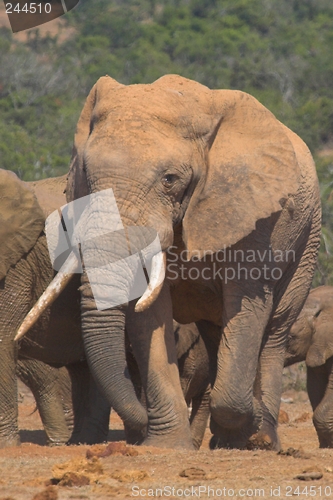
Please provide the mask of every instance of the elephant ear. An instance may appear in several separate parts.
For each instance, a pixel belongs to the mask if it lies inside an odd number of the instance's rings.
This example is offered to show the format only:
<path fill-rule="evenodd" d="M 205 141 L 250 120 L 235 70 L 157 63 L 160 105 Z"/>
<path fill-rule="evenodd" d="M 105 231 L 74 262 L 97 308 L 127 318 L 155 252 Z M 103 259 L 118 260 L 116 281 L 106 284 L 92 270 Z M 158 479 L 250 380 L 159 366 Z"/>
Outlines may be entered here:
<path fill-rule="evenodd" d="M 304 143 L 279 122 L 272 114 L 253 97 L 240 91 L 222 90 L 213 90 L 209 106 L 209 111 L 213 124 L 211 130 L 202 135 L 207 148 L 203 152 L 206 171 L 202 174 L 193 194 L 183 221 L 183 238 L 190 255 L 209 250 L 214 252 L 237 242 L 255 229 L 257 221 L 281 210 L 291 196 L 296 193 L 299 186 L 300 170 L 293 144 L 298 142 L 307 150 Z M 200 115 L 195 120 L 200 127 Z M 207 109 L 201 116 L 207 117 Z"/>
<path fill-rule="evenodd" d="M 75 134 L 71 161 L 66 190 L 66 197 L 68 202 L 78 198 L 89 194 L 87 179 L 84 170 L 84 153 L 86 144 L 93 129 L 95 121 L 101 119 L 101 115 L 107 111 L 108 103 L 112 99 L 111 92 L 115 87 L 123 86 L 109 76 L 105 76 L 100 78 L 92 88 L 87 98 L 78 121 Z M 108 100 L 108 94 L 110 94 L 110 98 Z"/>
<path fill-rule="evenodd" d="M 316 367 L 324 365 L 329 358 L 333 356 L 333 329 L 330 324 L 330 322 L 321 323 L 319 327 L 315 320 L 315 332 L 313 336 L 312 342 L 308 350 L 306 357 L 306 363 L 308 367 Z"/>
<path fill-rule="evenodd" d="M 314 332 L 311 343 L 306 356 L 306 364 L 311 368 L 324 365 L 328 359 L 333 356 L 333 330 L 331 320 L 333 312 L 332 308 L 324 311 L 319 311 L 313 321 L 314 327 Z"/>
<path fill-rule="evenodd" d="M 195 343 L 199 341 L 199 331 L 194 323 L 184 325 L 177 323 L 174 319 L 174 331 L 176 343 L 177 357 L 179 359 L 192 348 Z"/>
<path fill-rule="evenodd" d="M 29 251 L 34 245 L 44 226 L 44 216 L 42 211 L 34 194 L 27 184 L 19 179 L 13 172 L 0 169 L 0 203 L 1 207 L 0 214 L 0 281 L 4 278 L 9 268 L 17 263 L 21 257 Z"/>

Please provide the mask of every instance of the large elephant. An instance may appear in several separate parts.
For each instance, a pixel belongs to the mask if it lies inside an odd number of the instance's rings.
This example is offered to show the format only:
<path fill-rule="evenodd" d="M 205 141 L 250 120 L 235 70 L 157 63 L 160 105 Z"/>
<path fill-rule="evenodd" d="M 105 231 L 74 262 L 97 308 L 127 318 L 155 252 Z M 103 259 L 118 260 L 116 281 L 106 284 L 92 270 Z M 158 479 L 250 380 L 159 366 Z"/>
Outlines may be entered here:
<path fill-rule="evenodd" d="M 82 361 L 85 357 L 80 324 L 79 282 L 74 280 L 64 292 L 44 314 L 18 346 L 14 341 L 15 334 L 20 323 L 36 300 L 43 292 L 54 276 L 54 272 L 50 260 L 44 232 L 45 217 L 51 212 L 65 203 L 64 189 L 66 184 L 66 177 L 62 177 L 29 183 L 21 182 L 13 172 L 0 170 L 1 235 L 0 240 L 0 307 L 1 313 L 0 336 L 0 448 L 19 444 L 16 373 L 33 389 L 50 444 L 59 444 L 67 442 L 69 435 L 62 405 L 57 393 L 57 375 L 45 362 L 58 367 L 67 365 L 73 387 L 74 401 L 74 431 L 73 440 L 94 442 L 104 440 L 108 431 L 108 417 L 109 405 L 96 393 L 87 365 Z"/>
<path fill-rule="evenodd" d="M 85 242 L 81 241 L 84 269 L 81 279 L 81 317 L 86 354 L 91 369 L 103 392 L 124 421 L 137 428 L 148 426 L 147 444 L 171 447 L 192 447 L 186 408 L 178 376 L 172 317 L 181 323 L 204 322 L 208 338 L 217 346 L 210 362 L 217 367 L 210 402 L 214 446 L 244 446 L 250 436 L 259 429 L 257 438 L 270 433 L 272 447 L 279 447 L 276 429 L 279 407 L 286 338 L 289 328 L 298 315 L 308 294 L 316 262 L 320 233 L 320 202 L 316 171 L 310 152 L 300 138 L 282 124 L 253 97 L 240 91 L 211 90 L 200 84 L 176 75 L 167 75 L 150 84 L 124 86 L 108 76 L 100 78 L 91 91 L 78 121 L 67 187 L 67 202 L 73 202 L 86 195 L 112 192 L 114 197 L 101 197 L 79 221 L 85 232 Z M 137 303 L 127 292 L 132 287 L 137 271 L 123 262 L 130 243 L 134 253 L 145 248 L 153 240 L 148 228 L 158 235 L 164 258 L 157 251 L 151 260 L 151 277 L 148 288 Z M 147 411 L 140 405 L 127 375 L 124 343 L 125 324 L 146 392 Z M 95 238 L 97 225 L 103 226 L 115 199 L 126 235 L 120 231 L 101 241 Z M 116 263 L 118 271 L 111 284 L 103 271 L 88 278 L 87 266 L 98 268 L 95 251 L 100 251 L 101 263 Z M 101 285 L 106 297 L 116 296 L 120 306 L 98 308 L 92 290 Z M 64 277 L 78 266 L 73 256 L 66 262 Z M 262 382 L 254 389 L 258 363 Z M 133 227 L 138 229 L 135 240 Z"/>
<path fill-rule="evenodd" d="M 290 330 L 288 341 L 285 366 L 305 360 L 307 368 L 307 388 L 310 401 L 314 412 L 313 419 L 321 448 L 333 448 L 333 287 L 327 286 L 322 286 L 311 290 L 303 308 L 298 318 Z"/>

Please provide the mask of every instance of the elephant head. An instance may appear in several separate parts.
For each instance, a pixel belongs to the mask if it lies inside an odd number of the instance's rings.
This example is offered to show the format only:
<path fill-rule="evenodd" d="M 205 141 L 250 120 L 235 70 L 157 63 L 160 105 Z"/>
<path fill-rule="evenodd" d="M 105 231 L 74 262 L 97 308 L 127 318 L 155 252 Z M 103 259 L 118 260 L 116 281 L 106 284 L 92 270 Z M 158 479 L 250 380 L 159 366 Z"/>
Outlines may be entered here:
<path fill-rule="evenodd" d="M 257 221 L 280 211 L 290 196 L 298 190 L 300 172 L 290 132 L 263 106 L 254 98 L 244 92 L 227 90 L 211 90 L 200 84 L 175 75 L 167 75 L 150 84 L 124 86 L 108 76 L 99 79 L 90 92 L 77 125 L 67 188 L 67 201 L 71 201 L 112 188 L 124 227 L 152 228 L 158 236 L 163 253 L 173 244 L 176 229 L 190 258 L 208 251 L 216 252 L 239 241 L 256 228 Z M 102 311 L 97 311 L 87 276 L 83 273 L 81 289 L 81 304 L 84 339 L 90 365 L 111 403 L 123 417 L 135 425 L 142 425 L 145 419 L 140 409 L 133 403 L 133 390 L 128 381 L 125 368 L 124 333 L 127 304 Z M 164 259 L 153 258 L 150 287 L 134 308 L 138 315 L 158 300 L 164 275 Z M 133 277 L 128 267 L 120 270 L 112 287 L 126 287 Z M 112 261 L 118 260 L 122 254 L 120 239 L 111 249 Z M 87 232 L 95 225 L 99 215 L 95 213 L 85 224 Z M 135 244 L 140 250 L 148 243 L 141 232 Z M 83 257 L 85 262 L 89 260 L 89 244 Z"/>
<path fill-rule="evenodd" d="M 305 306 L 317 304 L 317 306 L 312 318 L 313 330 L 313 334 L 310 345 L 305 358 L 307 366 L 313 368 L 319 366 L 324 365 L 329 358 L 333 356 L 333 340 L 332 319 L 333 309 L 332 305 L 333 301 L 333 288 L 329 286 L 322 286 L 311 290 Z"/>
<path fill-rule="evenodd" d="M 0 280 L 4 279 L 9 268 L 17 263 L 23 255 L 27 254 L 34 245 L 44 226 L 44 217 L 43 212 L 30 186 L 26 183 L 20 180 L 13 172 L 0 169 L 0 176 L 1 223 L 0 248 Z"/>
<path fill-rule="evenodd" d="M 321 286 L 311 290 L 302 310 L 297 319 L 291 328 L 288 336 L 286 357 L 285 358 L 285 367 L 305 360 L 308 367 L 315 367 L 323 365 L 333 354 L 333 338 L 331 326 L 332 322 L 332 318 L 333 288 L 329 286 Z"/>

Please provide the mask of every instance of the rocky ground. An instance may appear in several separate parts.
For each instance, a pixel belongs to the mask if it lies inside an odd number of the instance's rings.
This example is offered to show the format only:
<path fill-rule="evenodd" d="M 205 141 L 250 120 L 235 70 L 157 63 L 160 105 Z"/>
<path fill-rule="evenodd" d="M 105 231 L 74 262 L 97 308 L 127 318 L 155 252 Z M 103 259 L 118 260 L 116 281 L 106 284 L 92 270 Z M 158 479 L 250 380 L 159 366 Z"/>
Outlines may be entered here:
<path fill-rule="evenodd" d="M 223 450 L 211 451 L 207 448 L 211 432 L 207 429 L 204 444 L 199 452 L 175 451 L 144 447 L 125 447 L 121 420 L 113 413 L 110 424 L 112 445 L 95 447 L 77 446 L 51 448 L 45 447 L 45 437 L 32 395 L 20 384 L 21 401 L 19 410 L 22 445 L 16 448 L 0 450 L 0 500 L 42 500 L 136 498 L 227 498 L 234 497 L 255 498 L 259 497 L 270 498 L 308 497 L 333 499 L 333 450 L 319 449 L 316 434 L 311 421 L 312 412 L 305 391 L 289 390 L 283 394 L 282 411 L 283 422 L 279 427 L 283 452 Z"/>

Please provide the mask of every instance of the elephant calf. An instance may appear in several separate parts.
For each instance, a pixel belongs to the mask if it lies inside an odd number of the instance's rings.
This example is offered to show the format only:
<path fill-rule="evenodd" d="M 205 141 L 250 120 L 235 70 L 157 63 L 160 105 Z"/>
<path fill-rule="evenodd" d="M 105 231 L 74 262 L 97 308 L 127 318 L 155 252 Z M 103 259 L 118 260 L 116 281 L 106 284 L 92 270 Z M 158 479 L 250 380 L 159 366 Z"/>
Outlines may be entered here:
<path fill-rule="evenodd" d="M 289 336 L 285 361 L 285 366 L 305 360 L 307 368 L 307 388 L 310 401 L 314 412 L 313 417 L 313 422 L 316 429 L 321 448 L 333 448 L 333 442 L 333 287 L 327 286 L 321 286 L 310 291 L 309 295 L 301 312 L 291 329 Z"/>

